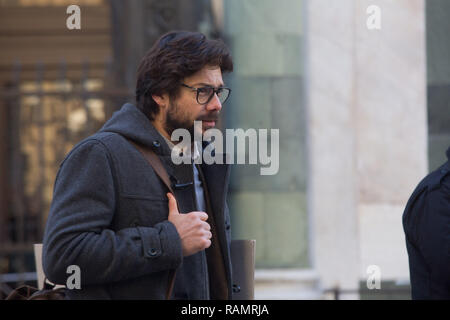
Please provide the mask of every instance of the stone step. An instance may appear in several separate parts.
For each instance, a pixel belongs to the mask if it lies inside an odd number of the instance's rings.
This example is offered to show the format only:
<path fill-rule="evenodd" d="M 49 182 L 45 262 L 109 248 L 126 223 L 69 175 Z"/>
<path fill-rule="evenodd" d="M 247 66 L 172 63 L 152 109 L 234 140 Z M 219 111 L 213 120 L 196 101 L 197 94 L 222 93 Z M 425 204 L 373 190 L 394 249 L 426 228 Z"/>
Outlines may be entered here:
<path fill-rule="evenodd" d="M 312 269 L 255 269 L 255 300 L 308 300 L 323 299 L 323 295 L 319 285 L 319 277 L 316 271 Z"/>

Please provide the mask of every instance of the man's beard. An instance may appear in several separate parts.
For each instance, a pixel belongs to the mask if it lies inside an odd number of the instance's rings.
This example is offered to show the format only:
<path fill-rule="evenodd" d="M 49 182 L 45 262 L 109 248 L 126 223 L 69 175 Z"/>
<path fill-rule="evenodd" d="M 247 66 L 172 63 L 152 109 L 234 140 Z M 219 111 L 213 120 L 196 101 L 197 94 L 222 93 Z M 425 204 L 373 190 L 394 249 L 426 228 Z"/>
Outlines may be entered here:
<path fill-rule="evenodd" d="M 165 124 L 164 128 L 170 137 L 174 130 L 181 128 L 188 130 L 189 134 L 194 138 L 194 121 L 187 117 L 183 117 L 183 113 L 179 112 L 180 109 L 177 103 L 171 103 L 167 112 Z M 219 113 L 220 112 L 216 111 L 205 115 L 200 116 L 194 120 L 201 121 L 217 121 Z"/>
<path fill-rule="evenodd" d="M 184 129 L 188 130 L 192 138 L 194 135 L 194 122 L 187 118 L 180 118 L 179 106 L 175 103 L 169 105 L 169 109 L 166 116 L 165 127 L 166 132 L 171 136 L 174 130 L 181 128 Z"/>

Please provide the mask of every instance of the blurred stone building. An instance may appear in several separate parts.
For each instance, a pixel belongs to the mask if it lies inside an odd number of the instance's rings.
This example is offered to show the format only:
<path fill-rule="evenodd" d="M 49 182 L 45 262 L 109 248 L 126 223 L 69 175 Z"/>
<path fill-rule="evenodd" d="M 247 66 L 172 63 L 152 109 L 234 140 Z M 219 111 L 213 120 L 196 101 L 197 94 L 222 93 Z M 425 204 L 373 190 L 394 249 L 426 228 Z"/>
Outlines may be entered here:
<path fill-rule="evenodd" d="M 408 298 L 409 270 L 401 218 L 406 201 L 421 178 L 446 160 L 445 151 L 450 146 L 449 61 L 450 4 L 443 0 L 405 0 L 395 1 L 373 0 L 320 0 L 248 1 L 224 0 L 225 14 L 224 33 L 232 48 L 236 65 L 232 78 L 233 98 L 226 114 L 228 127 L 280 128 L 280 172 L 274 176 L 260 176 L 257 168 L 250 166 L 234 166 L 230 198 L 234 236 L 238 238 L 256 238 L 256 298 L 312 298 L 325 297 L 356 298 Z M 369 266 L 376 266 L 381 277 L 381 290 L 368 290 Z M 379 9 L 380 29 L 370 29 L 367 24 L 373 14 L 369 7 L 375 5 Z"/>
<path fill-rule="evenodd" d="M 408 297 L 408 264 L 401 221 L 404 206 L 415 186 L 425 174 L 445 161 L 445 151 L 450 145 L 449 56 L 450 4 L 445 0 L 355 1 L 304 0 L 300 1 L 237 1 L 226 1 L 225 33 L 229 36 L 237 66 L 233 82 L 234 92 L 232 110 L 228 125 L 233 126 L 239 117 L 241 125 L 280 128 L 280 173 L 273 177 L 258 176 L 257 171 L 245 167 L 234 170 L 232 199 L 235 236 L 257 238 L 257 296 L 267 298 L 297 298 L 322 296 L 329 289 L 338 288 L 342 298 Z M 382 284 L 382 290 L 367 290 L 368 268 L 371 264 L 379 267 Z M 368 7 L 375 4 L 380 10 L 381 29 L 369 29 L 366 24 L 371 15 Z"/>
<path fill-rule="evenodd" d="M 256 299 L 304 299 L 333 298 L 333 292 L 343 298 L 409 297 L 408 291 L 397 291 L 408 286 L 408 266 L 401 217 L 407 199 L 421 178 L 444 161 L 446 148 L 450 145 L 450 38 L 450 2 L 443 0 L 279 0 L 169 0 L 91 0 L 77 1 L 81 8 L 81 30 L 67 30 L 65 9 L 71 2 L 63 0 L 0 0 L 0 134 L 2 143 L 0 149 L 0 273 L 34 272 L 31 243 L 40 242 L 51 198 L 54 179 L 60 162 L 75 143 L 98 129 L 124 101 L 133 101 L 136 68 L 141 57 L 159 35 L 171 29 L 199 30 L 210 37 L 221 37 L 230 45 L 236 70 L 224 79 L 234 92 L 224 108 L 220 128 L 280 129 L 280 164 L 277 176 L 261 176 L 259 165 L 233 165 L 229 198 L 234 239 L 256 239 Z M 380 267 L 382 290 L 366 290 L 367 269 L 371 264 Z M 369 5 L 376 5 L 380 9 L 381 29 L 368 29 Z"/>

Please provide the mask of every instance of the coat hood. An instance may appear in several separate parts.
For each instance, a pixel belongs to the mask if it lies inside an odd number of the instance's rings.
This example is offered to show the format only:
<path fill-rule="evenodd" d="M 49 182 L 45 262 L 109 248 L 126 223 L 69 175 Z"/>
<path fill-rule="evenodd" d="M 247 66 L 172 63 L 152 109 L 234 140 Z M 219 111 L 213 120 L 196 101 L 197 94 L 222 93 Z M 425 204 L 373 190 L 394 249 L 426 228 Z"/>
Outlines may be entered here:
<path fill-rule="evenodd" d="M 121 109 L 113 113 L 112 117 L 111 117 L 98 132 L 114 132 L 134 141 L 141 145 L 155 149 L 154 147 L 158 146 L 158 153 L 165 154 L 170 154 L 170 150 L 162 135 L 158 132 L 146 116 L 134 105 L 130 103 L 125 103 Z"/>

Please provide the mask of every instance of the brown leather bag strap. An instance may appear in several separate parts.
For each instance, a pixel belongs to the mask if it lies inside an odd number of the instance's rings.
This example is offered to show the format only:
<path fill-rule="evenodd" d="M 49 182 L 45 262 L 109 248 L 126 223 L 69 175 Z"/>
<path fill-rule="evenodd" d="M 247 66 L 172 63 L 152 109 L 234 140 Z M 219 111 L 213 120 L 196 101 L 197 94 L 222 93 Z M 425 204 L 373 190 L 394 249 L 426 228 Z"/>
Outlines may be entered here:
<path fill-rule="evenodd" d="M 146 148 L 129 139 L 127 139 L 137 150 L 141 152 L 141 153 L 151 166 L 159 177 L 164 183 L 168 188 L 175 198 L 175 194 L 172 189 L 169 176 L 161 161 L 154 151 L 149 148 Z M 175 281 L 176 270 L 169 270 L 169 284 L 166 293 L 166 299 L 169 300 L 171 296 L 173 289 Z"/>
<path fill-rule="evenodd" d="M 169 176 L 160 159 L 153 150 L 149 148 L 145 148 L 133 141 L 129 140 L 128 140 L 130 143 L 134 145 L 137 150 L 139 150 L 146 160 L 147 160 L 154 170 L 159 177 L 164 183 L 175 197 L 175 195 L 171 186 L 171 184 Z"/>

